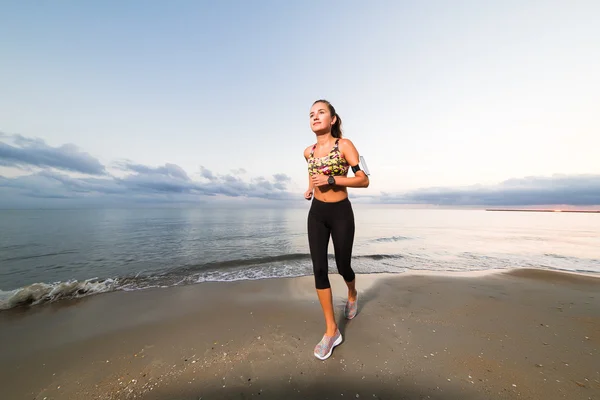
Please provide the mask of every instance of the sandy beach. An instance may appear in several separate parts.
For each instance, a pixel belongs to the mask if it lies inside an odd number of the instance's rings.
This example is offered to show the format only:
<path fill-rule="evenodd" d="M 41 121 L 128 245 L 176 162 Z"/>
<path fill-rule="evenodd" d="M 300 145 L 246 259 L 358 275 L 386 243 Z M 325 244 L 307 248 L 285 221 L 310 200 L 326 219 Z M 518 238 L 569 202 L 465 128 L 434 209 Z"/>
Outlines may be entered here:
<path fill-rule="evenodd" d="M 547 399 L 600 399 L 600 278 L 538 270 L 515 270 L 475 276 L 421 274 L 387 275 L 358 275 L 359 313 L 355 320 L 345 322 L 342 312 L 346 291 L 340 276 L 331 275 L 337 318 L 345 340 L 325 362 L 315 358 L 312 350 L 325 331 L 322 314 L 314 292 L 312 277 L 214 283 L 128 292 L 116 292 L 24 309 L 15 309 L 0 313 L 0 384 L 3 399 L 204 399 Z"/>

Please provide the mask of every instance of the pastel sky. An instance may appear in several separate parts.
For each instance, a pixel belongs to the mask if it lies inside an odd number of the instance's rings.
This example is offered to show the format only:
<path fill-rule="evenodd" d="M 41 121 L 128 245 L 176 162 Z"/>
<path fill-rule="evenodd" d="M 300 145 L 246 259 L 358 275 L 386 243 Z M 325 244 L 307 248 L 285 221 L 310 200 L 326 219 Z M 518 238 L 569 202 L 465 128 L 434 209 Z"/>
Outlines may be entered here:
<path fill-rule="evenodd" d="M 370 188 L 350 190 L 353 197 L 367 201 L 389 203 L 471 205 L 600 204 L 600 30 L 598 1 L 330 1 L 84 1 L 55 2 L 7 1 L 0 5 L 0 118 L 0 207 L 123 201 L 197 202 L 230 199 L 301 200 L 307 185 L 307 170 L 302 151 L 316 140 L 309 127 L 308 112 L 314 99 L 329 99 L 342 117 L 345 136 L 352 140 L 372 171 Z"/>

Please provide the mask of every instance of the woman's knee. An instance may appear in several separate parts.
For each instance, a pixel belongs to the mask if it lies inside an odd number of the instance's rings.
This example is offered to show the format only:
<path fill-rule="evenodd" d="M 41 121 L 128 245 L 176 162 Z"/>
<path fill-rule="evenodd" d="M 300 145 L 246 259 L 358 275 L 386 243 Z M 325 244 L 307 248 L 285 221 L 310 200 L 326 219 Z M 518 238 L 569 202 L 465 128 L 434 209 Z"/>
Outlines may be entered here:
<path fill-rule="evenodd" d="M 339 273 L 343 278 L 345 282 L 352 282 L 355 278 L 355 273 L 352 268 L 350 264 L 350 262 L 349 262 L 344 265 L 339 265 L 338 267 L 338 271 Z"/>
<path fill-rule="evenodd" d="M 315 276 L 315 288 L 320 290 L 323 289 L 328 289 L 330 288 L 330 284 L 329 280 L 328 275 L 327 273 L 315 273 L 314 278 Z"/>

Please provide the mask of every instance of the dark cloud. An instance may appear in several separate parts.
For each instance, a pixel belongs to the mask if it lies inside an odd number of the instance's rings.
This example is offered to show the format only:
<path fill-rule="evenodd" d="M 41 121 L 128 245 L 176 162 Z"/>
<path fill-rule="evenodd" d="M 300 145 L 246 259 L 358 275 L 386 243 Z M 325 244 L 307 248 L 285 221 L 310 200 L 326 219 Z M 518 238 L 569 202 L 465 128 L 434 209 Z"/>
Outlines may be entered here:
<path fill-rule="evenodd" d="M 291 181 L 291 177 L 288 176 L 288 175 L 280 173 L 281 174 L 274 174 L 273 177 L 278 181 L 285 182 L 289 182 Z"/>
<path fill-rule="evenodd" d="M 0 177 L 0 206 L 17 206 L 21 203 L 17 199 L 55 199 L 79 200 L 84 202 L 102 204 L 141 202 L 201 202 L 204 197 L 209 196 L 245 197 L 259 199 L 287 199 L 292 197 L 286 190 L 286 185 L 280 185 L 261 177 L 247 182 L 233 175 L 218 176 L 205 168 L 204 174 L 213 178 L 208 182 L 198 182 L 191 180 L 183 170 L 176 165 L 170 164 L 160 167 L 152 167 L 135 164 L 121 164 L 121 168 L 132 172 L 124 177 L 114 177 L 108 175 L 104 178 L 77 178 L 47 170 L 24 176 L 12 178 Z"/>
<path fill-rule="evenodd" d="M 260 177 L 256 179 L 255 178 L 254 183 L 257 187 L 262 188 L 268 190 L 272 190 L 273 188 L 273 184 L 265 179 L 264 177 Z"/>
<path fill-rule="evenodd" d="M 27 138 L 19 135 L 10 135 L 0 132 L 0 138 L 8 140 L 13 144 L 0 142 L 0 165 L 23 168 L 34 167 L 37 171 L 28 175 L 11 178 L 0 177 L 0 197 L 6 198 L 69 199 L 85 199 L 98 198 L 109 202 L 116 199 L 138 201 L 142 199 L 146 201 L 178 201 L 184 199 L 188 202 L 203 196 L 249 197 L 267 199 L 282 199 L 288 197 L 287 184 L 290 180 L 285 174 L 276 174 L 273 182 L 262 177 L 243 181 L 238 175 L 245 173 L 243 169 L 233 170 L 233 174 L 219 175 L 201 166 L 202 181 L 193 181 L 180 166 L 170 163 L 160 166 L 147 166 L 127 160 L 118 161 L 112 166 L 127 173 L 124 177 L 111 176 L 100 162 L 72 145 L 66 145 L 55 148 L 47 145 L 43 140 Z M 55 170 L 69 171 L 103 176 L 96 178 L 87 178 L 73 177 Z"/>
<path fill-rule="evenodd" d="M 0 140 L 0 165 L 33 169 L 38 171 L 28 175 L 10 178 L 0 176 L 0 207 L 9 203 L 17 205 L 32 199 L 63 199 L 95 201 L 99 204 L 107 204 L 115 201 L 152 202 L 197 202 L 206 197 L 225 196 L 233 198 L 277 199 L 284 200 L 299 197 L 288 192 L 288 187 L 292 180 L 287 174 L 277 173 L 269 177 L 241 178 L 247 172 L 242 169 L 232 170 L 230 174 L 220 175 L 202 166 L 199 180 L 192 179 L 179 165 L 168 163 L 162 166 L 147 166 L 127 160 L 119 162 L 114 166 L 127 173 L 120 177 L 110 175 L 99 161 L 71 145 L 56 147 L 48 146 L 44 141 L 0 132 L 0 138 L 12 144 Z M 495 186 L 477 185 L 459 188 L 438 187 L 421 189 L 401 194 L 383 193 L 379 196 L 365 196 L 357 192 L 353 197 L 366 199 L 370 202 L 459 206 L 526 206 L 559 204 L 579 206 L 600 205 L 600 175 L 557 175 L 549 177 L 529 177 L 507 180 Z M 76 172 L 98 176 L 83 178 L 56 171 Z"/>
<path fill-rule="evenodd" d="M 211 181 L 215 180 L 216 178 L 211 171 L 207 169 L 203 166 L 200 167 L 201 171 L 200 172 L 202 177 L 203 177 Z"/>
<path fill-rule="evenodd" d="M 3 133 L 0 137 L 0 165 L 25 169 L 30 169 L 31 167 L 46 168 L 53 168 L 66 171 L 83 173 L 93 175 L 102 175 L 106 174 L 105 168 L 98 160 L 87 153 L 81 151 L 75 146 L 71 144 L 63 145 L 59 147 L 54 147 L 47 145 L 42 139 L 32 139 L 24 137 L 20 135 L 8 135 Z M 7 143 L 4 141 L 11 141 L 13 145 Z"/>
<path fill-rule="evenodd" d="M 273 177 L 275 179 L 275 183 L 273 185 L 274 188 L 280 190 L 285 190 L 287 186 L 288 183 L 291 182 L 291 177 L 285 174 L 274 174 Z"/>
<path fill-rule="evenodd" d="M 529 177 L 517 179 L 509 179 L 495 186 L 484 186 L 478 185 L 460 188 L 431 188 L 421 189 L 399 195 L 394 195 L 386 193 L 382 195 L 380 202 L 406 204 L 427 204 L 467 206 L 475 205 L 490 206 L 529 206 L 559 204 L 581 206 L 600 205 L 600 175 L 555 175 L 550 177 Z"/>
<path fill-rule="evenodd" d="M 159 167 L 151 167 L 126 161 L 117 164 L 118 168 L 123 169 L 121 170 L 136 172 L 140 174 L 155 176 L 158 175 L 163 175 L 167 177 L 189 181 L 190 179 L 186 172 L 182 168 L 175 164 L 167 163 L 163 166 Z"/>
<path fill-rule="evenodd" d="M 115 194 L 123 194 L 127 191 L 114 179 L 104 178 L 73 178 L 63 174 L 47 171 L 43 171 L 37 174 L 40 177 L 44 177 L 55 182 L 64 188 L 71 192 L 78 193 L 92 193 Z"/>
<path fill-rule="evenodd" d="M 253 179 L 249 182 L 244 181 L 240 177 L 229 174 L 220 176 L 215 175 L 211 171 L 204 169 L 203 176 L 211 176 L 211 182 L 202 186 L 203 190 L 209 190 L 208 194 L 217 194 L 231 196 L 243 196 L 263 198 L 284 198 L 288 197 L 287 188 L 287 184 L 282 185 L 277 182 L 272 182 L 263 177 L 258 177 Z"/>
<path fill-rule="evenodd" d="M 120 185 L 112 178 L 73 178 L 66 175 L 50 171 L 41 171 L 34 174 L 12 178 L 4 178 L 0 179 L 0 193 L 4 193 L 9 190 L 14 194 L 18 194 L 25 197 L 48 198 L 78 198 L 90 195 L 106 194 L 111 195 L 121 195 L 127 193 L 127 188 Z"/>
<path fill-rule="evenodd" d="M 219 175 L 202 166 L 201 167 L 200 175 L 209 181 L 207 184 L 199 184 L 200 189 L 205 194 L 210 195 L 243 196 L 265 198 L 282 198 L 287 196 L 287 186 L 291 179 L 286 174 L 277 174 L 273 175 L 274 182 L 268 180 L 262 176 L 252 179 L 248 183 L 235 173 L 241 170 L 233 170 L 234 174 Z M 244 173 L 247 171 L 241 169 Z"/>

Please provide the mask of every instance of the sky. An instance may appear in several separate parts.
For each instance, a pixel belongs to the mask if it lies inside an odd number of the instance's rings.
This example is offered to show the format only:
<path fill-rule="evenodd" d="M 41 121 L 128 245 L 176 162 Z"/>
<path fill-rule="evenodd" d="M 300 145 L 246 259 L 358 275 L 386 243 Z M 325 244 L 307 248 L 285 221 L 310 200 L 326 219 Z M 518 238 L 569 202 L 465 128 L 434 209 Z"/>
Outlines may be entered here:
<path fill-rule="evenodd" d="M 127 1 L 73 1 L 51 2 L 14 1 L 0 3 L 0 94 L 0 207 L 133 203 L 189 204 L 221 201 L 282 203 L 302 201 L 308 182 L 303 150 L 316 141 L 307 116 L 314 100 L 324 98 L 332 102 L 341 117 L 344 132 L 365 159 L 371 174 L 369 187 L 348 189 L 355 200 L 376 203 L 454 205 L 517 205 L 560 204 L 586 207 L 600 204 L 600 74 L 600 2 L 594 1 L 361 1 Z"/>

